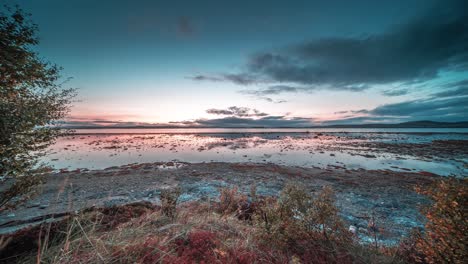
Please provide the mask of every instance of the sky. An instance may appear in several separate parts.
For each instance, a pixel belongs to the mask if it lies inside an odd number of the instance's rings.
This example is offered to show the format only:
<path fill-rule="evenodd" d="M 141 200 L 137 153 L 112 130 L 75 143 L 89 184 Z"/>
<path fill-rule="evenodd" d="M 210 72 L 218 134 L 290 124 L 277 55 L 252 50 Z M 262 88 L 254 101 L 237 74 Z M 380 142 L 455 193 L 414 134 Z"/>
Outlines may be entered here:
<path fill-rule="evenodd" d="M 63 67 L 63 78 L 73 77 L 63 86 L 78 88 L 78 96 L 65 123 L 76 126 L 126 126 L 141 125 L 164 126 L 214 126 L 221 127 L 244 126 L 279 126 L 300 127 L 337 124 L 394 123 L 422 120 L 454 122 L 468 120 L 468 1 L 404 0 L 381 1 L 367 0 L 345 1 L 332 0 L 324 1 L 197 1 L 47 0 L 6 0 L 10 4 L 17 4 L 32 15 L 32 20 L 38 24 L 40 41 L 37 51 L 42 57 Z"/>

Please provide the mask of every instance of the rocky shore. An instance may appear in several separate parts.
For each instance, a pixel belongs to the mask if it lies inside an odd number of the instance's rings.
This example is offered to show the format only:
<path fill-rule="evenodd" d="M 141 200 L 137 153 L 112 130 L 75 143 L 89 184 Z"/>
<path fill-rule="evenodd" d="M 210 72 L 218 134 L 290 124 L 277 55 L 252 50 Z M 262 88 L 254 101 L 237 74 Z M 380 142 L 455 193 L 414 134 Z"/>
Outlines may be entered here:
<path fill-rule="evenodd" d="M 179 202 L 214 199 L 219 196 L 219 189 L 225 187 L 238 187 L 241 192 L 249 193 L 251 186 L 255 186 L 258 195 L 277 195 L 284 186 L 289 183 L 302 185 L 313 193 L 320 191 L 325 186 L 330 186 L 335 190 L 337 203 L 343 217 L 351 227 L 356 229 L 364 242 L 369 239 L 367 227 L 371 218 L 375 219 L 379 228 L 379 239 L 384 243 L 394 244 L 414 228 L 422 227 L 424 220 L 419 211 L 420 206 L 429 203 L 426 198 L 415 193 L 412 189 L 418 185 L 428 185 L 440 176 L 425 172 L 398 172 L 386 170 L 350 170 L 336 166 L 325 169 L 282 166 L 274 164 L 242 163 L 224 163 L 220 162 L 204 163 L 190 163 L 169 162 L 165 163 L 151 163 L 133 164 L 101 170 L 80 170 L 55 172 L 48 175 L 46 183 L 41 187 L 40 194 L 32 200 L 14 211 L 0 213 L 0 233 L 9 233 L 27 226 L 56 219 L 71 212 L 95 206 L 100 207 L 125 204 L 137 201 L 147 201 L 159 204 L 159 194 L 162 189 L 178 186 L 183 190 Z"/>

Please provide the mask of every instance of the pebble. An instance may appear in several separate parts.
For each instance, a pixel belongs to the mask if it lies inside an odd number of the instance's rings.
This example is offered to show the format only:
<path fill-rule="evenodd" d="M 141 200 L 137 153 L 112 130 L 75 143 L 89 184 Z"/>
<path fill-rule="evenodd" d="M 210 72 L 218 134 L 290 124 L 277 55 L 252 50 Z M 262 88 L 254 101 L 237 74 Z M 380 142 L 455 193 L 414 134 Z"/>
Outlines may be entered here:
<path fill-rule="evenodd" d="M 42 204 L 38 207 L 41 209 L 45 209 L 50 206 L 47 204 Z"/>

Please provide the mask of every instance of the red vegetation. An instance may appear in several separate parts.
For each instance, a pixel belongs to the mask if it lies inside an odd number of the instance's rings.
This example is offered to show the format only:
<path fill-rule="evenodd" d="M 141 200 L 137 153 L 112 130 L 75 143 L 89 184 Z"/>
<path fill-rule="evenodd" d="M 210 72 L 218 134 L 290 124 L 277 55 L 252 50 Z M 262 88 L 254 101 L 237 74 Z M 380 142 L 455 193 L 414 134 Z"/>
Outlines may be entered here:
<path fill-rule="evenodd" d="M 110 230 L 115 228 L 121 224 L 129 221 L 133 219 L 154 211 L 157 207 L 148 202 L 140 202 L 138 203 L 130 204 L 123 206 L 115 206 L 99 209 L 98 210 L 98 214 L 94 217 L 99 218 L 99 228 L 102 230 Z"/>
<path fill-rule="evenodd" d="M 467 181 L 451 179 L 438 182 L 434 187 L 417 191 L 434 199 L 434 204 L 426 209 L 427 224 L 425 232 L 418 232 L 396 247 L 372 247 L 359 244 L 353 234 L 348 231 L 338 214 L 338 210 L 334 204 L 334 193 L 329 187 L 314 195 L 298 186 L 287 186 L 279 197 L 258 197 L 253 189 L 250 198 L 234 189 L 221 189 L 218 203 L 191 202 L 177 207 L 177 215 L 174 210 L 175 203 L 170 203 L 170 215 L 160 207 L 155 207 L 147 202 L 113 208 L 88 210 L 79 217 L 73 216 L 63 221 L 19 232 L 0 241 L 6 242 L 6 248 L 1 251 L 0 262 L 5 259 L 14 260 L 19 256 L 22 262 L 34 262 L 37 256 L 44 264 L 52 260 L 56 263 L 167 263 L 172 264 L 207 263 L 358 263 L 462 263 L 466 259 L 467 223 L 466 209 L 468 189 Z M 38 254 L 38 250 L 45 241 L 49 245 Z M 78 226 L 77 233 L 69 226 Z"/>

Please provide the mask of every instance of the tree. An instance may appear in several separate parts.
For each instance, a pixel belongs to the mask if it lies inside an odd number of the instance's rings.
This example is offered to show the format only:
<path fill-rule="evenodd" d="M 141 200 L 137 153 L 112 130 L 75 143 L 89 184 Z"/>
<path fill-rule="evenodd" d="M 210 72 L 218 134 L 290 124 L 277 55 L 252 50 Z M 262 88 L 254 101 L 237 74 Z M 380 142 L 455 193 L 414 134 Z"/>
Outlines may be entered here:
<path fill-rule="evenodd" d="M 41 175 L 46 167 L 39 162 L 39 157 L 44 155 L 46 148 L 62 133 L 56 123 L 67 115 L 72 99 L 75 95 L 75 89 L 62 89 L 60 67 L 41 58 L 34 48 L 40 42 L 36 34 L 39 28 L 30 19 L 31 15 L 26 13 L 18 7 L 12 8 L 4 6 L 5 11 L 0 11 L 0 178 L 0 211 L 13 206 L 27 199 L 33 193 L 36 186 L 41 183 Z"/>

